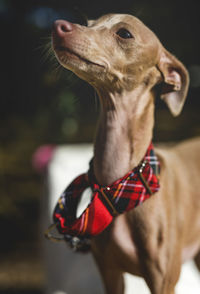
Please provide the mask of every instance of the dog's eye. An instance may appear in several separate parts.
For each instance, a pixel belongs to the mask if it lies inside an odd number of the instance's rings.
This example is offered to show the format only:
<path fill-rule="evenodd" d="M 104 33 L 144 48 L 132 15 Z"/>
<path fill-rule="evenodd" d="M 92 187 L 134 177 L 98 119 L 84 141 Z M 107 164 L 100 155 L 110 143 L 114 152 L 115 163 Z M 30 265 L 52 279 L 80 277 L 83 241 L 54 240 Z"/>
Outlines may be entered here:
<path fill-rule="evenodd" d="M 133 36 L 127 29 L 123 28 L 122 28 L 118 30 L 116 34 L 122 38 L 125 39 L 133 38 Z"/>

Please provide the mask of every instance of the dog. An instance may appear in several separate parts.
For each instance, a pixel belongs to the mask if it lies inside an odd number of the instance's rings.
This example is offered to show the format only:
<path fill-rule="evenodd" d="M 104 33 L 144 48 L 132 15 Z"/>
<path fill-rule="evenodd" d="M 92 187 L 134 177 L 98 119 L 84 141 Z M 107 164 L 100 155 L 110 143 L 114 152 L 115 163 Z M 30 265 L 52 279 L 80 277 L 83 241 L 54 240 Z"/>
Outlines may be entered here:
<path fill-rule="evenodd" d="M 154 100 L 159 95 L 166 103 L 172 115 L 176 116 L 180 114 L 186 98 L 189 82 L 188 72 L 182 63 L 165 49 L 155 34 L 137 18 L 131 15 L 115 14 L 109 14 L 88 22 L 88 26 L 83 26 L 63 20 L 57 20 L 54 24 L 52 36 L 54 52 L 60 64 L 94 87 L 99 97 L 101 108 L 94 145 L 93 167 L 95 176 L 99 184 L 106 187 L 125 175 L 131 170 L 138 167 L 144 157 L 152 138 L 152 132 L 154 124 Z M 199 189 L 200 167 L 200 139 L 194 138 L 170 147 L 154 148 L 160 163 L 161 169 L 159 179 L 161 189 L 143 203 L 128 212 L 119 214 L 105 230 L 91 240 L 91 248 L 102 277 L 107 294 L 124 294 L 123 272 L 127 272 L 144 278 L 152 294 L 174 294 L 182 263 L 189 259 L 194 258 L 198 269 L 200 269 L 200 193 Z"/>

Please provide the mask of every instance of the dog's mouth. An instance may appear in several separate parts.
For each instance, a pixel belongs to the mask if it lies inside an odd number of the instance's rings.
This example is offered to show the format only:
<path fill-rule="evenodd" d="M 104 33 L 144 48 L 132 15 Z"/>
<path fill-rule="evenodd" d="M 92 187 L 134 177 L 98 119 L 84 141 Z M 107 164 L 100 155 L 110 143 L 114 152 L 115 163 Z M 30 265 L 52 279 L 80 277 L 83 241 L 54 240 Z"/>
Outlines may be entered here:
<path fill-rule="evenodd" d="M 70 56 L 75 57 L 84 62 L 90 65 L 94 65 L 100 67 L 105 68 L 102 64 L 96 63 L 85 58 L 78 54 L 72 50 L 66 47 L 61 46 L 58 46 L 54 47 L 55 53 L 56 51 L 58 53 L 63 52 Z"/>

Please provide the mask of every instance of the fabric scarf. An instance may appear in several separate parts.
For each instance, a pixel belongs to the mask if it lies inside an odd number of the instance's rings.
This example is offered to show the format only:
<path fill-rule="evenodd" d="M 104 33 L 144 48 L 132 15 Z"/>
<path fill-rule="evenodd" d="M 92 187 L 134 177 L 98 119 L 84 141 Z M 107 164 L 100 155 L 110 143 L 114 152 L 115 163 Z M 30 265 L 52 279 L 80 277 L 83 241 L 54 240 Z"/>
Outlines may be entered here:
<path fill-rule="evenodd" d="M 113 218 L 119 214 L 129 211 L 141 204 L 153 194 L 160 189 L 158 178 L 160 165 L 154 152 L 153 146 L 151 142 L 143 160 L 140 165 L 129 172 L 123 177 L 119 179 L 110 185 L 106 186 L 102 186 L 97 183 L 94 175 L 92 162 L 88 173 L 83 174 L 74 179 L 70 185 L 68 186 L 59 199 L 54 211 L 53 217 L 59 233 L 66 235 L 89 238 L 99 234 L 112 222 Z M 82 194 L 89 186 L 92 191 L 92 200 L 82 214 L 77 219 L 76 215 L 77 207 Z"/>

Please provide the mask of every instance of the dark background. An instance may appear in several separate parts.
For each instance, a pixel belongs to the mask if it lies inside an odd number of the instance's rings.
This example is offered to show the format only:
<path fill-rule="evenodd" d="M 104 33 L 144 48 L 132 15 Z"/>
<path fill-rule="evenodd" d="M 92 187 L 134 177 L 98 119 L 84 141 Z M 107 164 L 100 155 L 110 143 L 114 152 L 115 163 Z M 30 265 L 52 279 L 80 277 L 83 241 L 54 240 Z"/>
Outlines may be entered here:
<path fill-rule="evenodd" d="M 95 18 L 106 13 L 130 13 L 138 17 L 156 33 L 165 47 L 185 64 L 190 73 L 191 81 L 187 102 L 181 115 L 177 118 L 172 117 L 163 103 L 157 100 L 156 123 L 154 141 L 178 141 L 188 137 L 200 135 L 200 39 L 199 35 L 200 25 L 199 0 L 181 1 L 144 1 L 140 0 L 106 1 L 78 1 L 0 0 L 0 69 L 1 73 L 0 102 L 0 247 L 0 293 L 41 293 L 45 283 L 40 254 L 42 233 L 39 229 L 40 205 L 42 194 L 43 177 L 32 168 L 32 155 L 38 147 L 44 144 L 63 144 L 79 142 L 92 142 L 95 130 L 95 124 L 98 113 L 98 102 L 96 102 L 94 90 L 89 86 L 69 72 L 61 68 L 56 61 L 50 49 L 50 43 L 51 27 L 54 20 L 60 18 L 65 18 L 71 21 L 81 23 L 85 20 L 77 11 L 76 7 L 90 18 Z"/>

